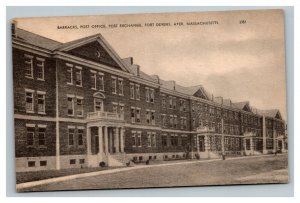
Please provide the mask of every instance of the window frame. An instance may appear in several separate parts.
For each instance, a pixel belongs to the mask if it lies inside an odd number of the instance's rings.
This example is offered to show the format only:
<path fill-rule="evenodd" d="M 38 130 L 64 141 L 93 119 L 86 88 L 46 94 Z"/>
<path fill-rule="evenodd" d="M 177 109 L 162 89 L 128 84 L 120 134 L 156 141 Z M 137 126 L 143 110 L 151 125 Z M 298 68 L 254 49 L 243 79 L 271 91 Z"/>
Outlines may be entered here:
<path fill-rule="evenodd" d="M 25 57 L 25 61 L 24 62 L 26 67 L 25 70 L 25 77 L 30 79 L 34 79 L 33 70 L 33 59 L 34 57 L 30 55 L 26 54 L 23 56 Z M 27 71 L 28 70 L 29 70 L 28 68 L 27 70 L 27 64 L 29 68 L 30 66 L 30 71 L 32 73 L 28 74 Z M 27 61 L 28 60 L 30 61 Z"/>
<path fill-rule="evenodd" d="M 34 113 L 34 95 L 35 91 L 30 89 L 25 89 L 25 107 L 26 113 Z M 27 101 L 28 98 L 31 98 L 31 107 L 29 111 L 27 107 L 28 105 L 26 104 L 29 104 Z M 28 97 L 27 93 L 31 94 L 31 97 Z"/>

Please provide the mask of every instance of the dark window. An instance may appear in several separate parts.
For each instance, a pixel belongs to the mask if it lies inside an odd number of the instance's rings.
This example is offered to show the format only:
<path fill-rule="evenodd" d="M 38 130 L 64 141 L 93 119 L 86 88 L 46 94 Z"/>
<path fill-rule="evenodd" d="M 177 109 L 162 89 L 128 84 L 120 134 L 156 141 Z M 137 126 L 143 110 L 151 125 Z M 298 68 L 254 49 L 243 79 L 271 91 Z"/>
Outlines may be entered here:
<path fill-rule="evenodd" d="M 29 146 L 33 146 L 34 144 L 34 128 L 32 127 L 27 127 L 27 145 Z"/>
<path fill-rule="evenodd" d="M 78 132 L 78 145 L 81 146 L 83 145 L 83 129 L 78 129 L 77 134 Z"/>
<path fill-rule="evenodd" d="M 144 159 L 143 158 L 142 156 L 139 156 L 139 159 L 140 161 Z"/>
<path fill-rule="evenodd" d="M 28 161 L 28 167 L 35 167 L 35 161 Z"/>
<path fill-rule="evenodd" d="M 69 138 L 68 136 L 69 141 L 69 145 L 74 145 L 74 135 L 75 129 L 74 128 L 70 128 L 68 129 L 69 133 L 68 131 Z"/>
<path fill-rule="evenodd" d="M 70 165 L 72 165 L 76 164 L 76 159 L 70 159 Z"/>
<path fill-rule="evenodd" d="M 39 145 L 41 146 L 45 146 L 46 140 L 45 134 L 46 128 L 39 128 Z"/>
<path fill-rule="evenodd" d="M 47 166 L 47 161 L 40 161 L 40 166 Z"/>
<path fill-rule="evenodd" d="M 79 162 L 80 164 L 84 164 L 85 163 L 85 159 L 80 159 Z"/>

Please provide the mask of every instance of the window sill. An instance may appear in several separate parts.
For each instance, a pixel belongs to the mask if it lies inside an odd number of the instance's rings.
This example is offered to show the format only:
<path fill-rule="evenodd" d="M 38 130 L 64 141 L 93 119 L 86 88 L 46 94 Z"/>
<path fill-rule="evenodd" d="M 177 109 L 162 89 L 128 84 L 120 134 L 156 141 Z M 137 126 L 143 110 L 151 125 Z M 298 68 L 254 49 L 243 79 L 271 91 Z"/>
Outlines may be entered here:
<path fill-rule="evenodd" d="M 33 113 L 35 112 L 33 111 L 26 111 L 26 113 L 34 114 Z"/>
<path fill-rule="evenodd" d="M 74 115 L 67 115 L 70 117 L 74 117 Z"/>
<path fill-rule="evenodd" d="M 93 90 L 97 91 L 97 89 L 95 88 L 90 88 Z"/>
<path fill-rule="evenodd" d="M 67 85 L 73 86 L 75 84 L 72 83 L 68 83 L 67 81 Z"/>
<path fill-rule="evenodd" d="M 119 96 L 124 96 L 124 94 L 119 94 Z"/>
<path fill-rule="evenodd" d="M 81 85 L 76 85 L 76 87 L 84 87 Z"/>
<path fill-rule="evenodd" d="M 38 112 L 39 115 L 46 115 L 46 113 L 44 112 Z"/>
<path fill-rule="evenodd" d="M 34 79 L 33 76 L 25 76 L 25 78 L 30 79 Z"/>
<path fill-rule="evenodd" d="M 36 79 L 39 81 L 43 81 L 44 83 L 45 79 L 39 78 L 38 78 Z"/>

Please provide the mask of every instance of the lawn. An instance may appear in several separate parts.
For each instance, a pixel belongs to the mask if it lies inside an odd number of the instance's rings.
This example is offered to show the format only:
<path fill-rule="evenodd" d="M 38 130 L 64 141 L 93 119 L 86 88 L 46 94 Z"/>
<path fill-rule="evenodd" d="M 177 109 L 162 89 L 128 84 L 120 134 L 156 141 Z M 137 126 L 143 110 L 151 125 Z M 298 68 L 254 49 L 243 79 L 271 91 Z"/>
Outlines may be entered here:
<path fill-rule="evenodd" d="M 150 167 L 103 175 L 78 179 L 28 188 L 22 191 L 72 190 L 89 189 L 103 189 L 126 188 L 155 187 L 189 186 L 212 185 L 242 184 L 265 183 L 285 183 L 288 181 L 287 166 L 287 155 L 252 157 L 242 159 L 226 159 L 225 161 L 219 160 L 211 162 L 198 162 L 187 164 L 165 166 L 161 165 Z"/>

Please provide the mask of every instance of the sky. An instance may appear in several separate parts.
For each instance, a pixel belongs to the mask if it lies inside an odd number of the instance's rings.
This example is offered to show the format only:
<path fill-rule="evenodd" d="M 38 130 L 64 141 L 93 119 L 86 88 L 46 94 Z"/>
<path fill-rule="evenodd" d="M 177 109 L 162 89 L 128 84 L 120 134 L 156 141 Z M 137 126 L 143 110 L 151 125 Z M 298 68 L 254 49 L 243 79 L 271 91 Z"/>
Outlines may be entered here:
<path fill-rule="evenodd" d="M 286 110 L 285 54 L 284 45 L 284 24 L 283 13 L 279 10 L 258 11 L 206 12 L 184 13 L 144 14 L 93 16 L 24 18 L 16 19 L 18 27 L 60 42 L 66 42 L 98 33 L 102 35 L 122 58 L 133 57 L 136 64 L 140 65 L 141 70 L 148 74 L 154 74 L 165 80 L 175 80 L 177 84 L 187 86 L 202 85 L 211 94 L 225 98 L 230 98 L 233 102 L 250 101 L 250 106 L 260 109 L 279 109 L 283 118 L 287 119 Z M 145 26 L 145 23 L 170 23 L 172 26 Z M 209 25 L 187 25 L 188 22 L 209 22 L 217 22 Z M 120 27 L 119 24 L 141 24 L 143 27 Z M 67 26 L 76 25 L 79 29 L 57 29 L 57 26 Z M 106 28 L 92 28 L 92 25 L 102 25 L 105 24 Z M 89 28 L 80 29 L 81 25 L 89 25 Z M 116 27 L 108 27 L 115 24 L 119 25 Z M 184 23 L 180 26 L 173 23 Z M 241 24 L 240 21 L 247 21 Z"/>

